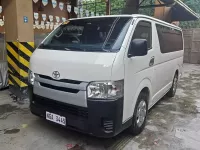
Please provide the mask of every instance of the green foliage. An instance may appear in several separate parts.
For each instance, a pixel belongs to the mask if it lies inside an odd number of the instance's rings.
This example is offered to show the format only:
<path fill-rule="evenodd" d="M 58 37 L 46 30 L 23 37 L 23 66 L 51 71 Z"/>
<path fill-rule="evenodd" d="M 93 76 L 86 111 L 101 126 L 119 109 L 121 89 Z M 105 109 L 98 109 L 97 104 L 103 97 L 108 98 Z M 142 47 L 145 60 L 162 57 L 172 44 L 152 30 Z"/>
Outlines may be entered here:
<path fill-rule="evenodd" d="M 189 6 L 193 11 L 199 14 L 200 14 L 200 0 L 182 0 L 185 4 Z M 198 21 L 185 21 L 180 23 L 180 26 L 183 28 L 200 28 L 200 20 L 196 20 Z"/>
<path fill-rule="evenodd" d="M 91 12 L 95 12 L 101 14 L 105 14 L 106 10 L 106 5 L 105 0 L 96 0 L 96 3 L 95 0 L 84 0 L 83 3 L 83 9 L 85 10 L 89 10 Z M 111 14 L 114 15 L 121 14 L 123 9 L 125 5 L 125 0 L 111 0 Z M 141 9 L 140 8 L 139 13 L 147 15 L 153 16 L 154 8 L 147 8 L 145 9 Z M 144 1 L 142 5 L 150 5 L 150 0 L 145 0 L 147 1 Z M 154 1 L 153 2 L 154 4 Z"/>
<path fill-rule="evenodd" d="M 125 1 L 123 0 L 111 0 L 111 14 L 114 15 L 121 14 L 125 4 Z"/>
<path fill-rule="evenodd" d="M 104 0 L 103 1 L 99 0 L 83 0 L 83 9 L 85 10 L 89 10 L 89 12 L 94 12 L 94 14 L 97 13 L 95 14 L 99 13 L 97 14 L 101 15 L 106 13 L 106 4 Z"/>
<path fill-rule="evenodd" d="M 140 8 L 139 10 L 139 14 L 142 14 L 150 16 L 154 16 L 154 8 L 152 7 L 150 8 Z M 151 0 L 146 0 L 140 5 L 143 6 L 144 6 L 155 4 L 155 0 L 152 0 L 152 4 L 151 4 Z"/>
<path fill-rule="evenodd" d="M 96 13 L 95 12 L 99 14 L 105 14 L 106 12 L 106 5 L 105 0 L 84 0 L 83 3 L 83 9 L 86 10 L 90 10 L 88 11 L 92 12 Z M 125 4 L 124 0 L 111 0 L 111 14 L 121 14 L 122 9 L 124 8 L 124 4 Z"/>
<path fill-rule="evenodd" d="M 101 15 L 101 14 L 105 14 L 106 10 L 106 5 L 105 0 L 83 0 L 83 8 L 84 10 L 88 10 L 91 12 L 97 13 Z M 112 15 L 117 14 L 121 14 L 123 9 L 125 5 L 125 0 L 111 0 L 111 13 Z M 185 4 L 189 6 L 191 9 L 195 11 L 195 12 L 200 14 L 200 0 L 182 0 Z M 183 28 L 200 28 L 200 20 L 198 21 L 191 21 L 181 22 L 180 25 Z M 140 14 L 144 14 L 146 15 L 153 16 L 154 12 L 154 8 L 146 8 L 142 9 L 142 7 L 139 11 Z M 142 4 L 143 6 L 147 5 L 151 5 L 151 0 L 145 0 Z M 152 2 L 154 5 L 155 0 L 153 0 Z"/>

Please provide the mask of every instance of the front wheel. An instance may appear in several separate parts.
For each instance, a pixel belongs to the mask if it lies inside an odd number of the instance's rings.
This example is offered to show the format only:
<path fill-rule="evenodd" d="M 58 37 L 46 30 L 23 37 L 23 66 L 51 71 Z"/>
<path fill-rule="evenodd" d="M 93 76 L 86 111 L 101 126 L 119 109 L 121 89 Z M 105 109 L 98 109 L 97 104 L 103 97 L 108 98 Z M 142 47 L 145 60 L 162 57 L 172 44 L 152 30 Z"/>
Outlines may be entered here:
<path fill-rule="evenodd" d="M 174 77 L 172 86 L 167 94 L 168 97 L 174 97 L 176 93 L 178 81 L 178 74 L 176 73 Z"/>
<path fill-rule="evenodd" d="M 148 95 L 146 93 L 142 92 L 139 96 L 136 104 L 132 120 L 132 124 L 129 129 L 130 131 L 133 135 L 137 135 L 141 133 L 143 130 L 145 126 L 147 116 L 148 112 Z"/>

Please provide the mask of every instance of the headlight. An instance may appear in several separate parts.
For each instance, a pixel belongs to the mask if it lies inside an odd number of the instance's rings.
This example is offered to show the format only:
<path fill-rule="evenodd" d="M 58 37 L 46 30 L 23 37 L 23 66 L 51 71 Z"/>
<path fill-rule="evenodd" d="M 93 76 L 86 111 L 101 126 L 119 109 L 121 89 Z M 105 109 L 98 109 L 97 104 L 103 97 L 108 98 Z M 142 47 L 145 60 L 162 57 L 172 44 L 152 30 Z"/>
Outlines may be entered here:
<path fill-rule="evenodd" d="M 123 97 L 124 91 L 124 81 L 122 80 L 118 81 L 113 81 L 97 82 L 92 82 L 88 85 L 87 90 L 87 94 L 88 98 L 103 99 L 114 99 L 118 98 Z"/>
<path fill-rule="evenodd" d="M 28 72 L 28 82 L 32 85 L 34 85 L 35 78 L 35 74 L 30 70 Z"/>

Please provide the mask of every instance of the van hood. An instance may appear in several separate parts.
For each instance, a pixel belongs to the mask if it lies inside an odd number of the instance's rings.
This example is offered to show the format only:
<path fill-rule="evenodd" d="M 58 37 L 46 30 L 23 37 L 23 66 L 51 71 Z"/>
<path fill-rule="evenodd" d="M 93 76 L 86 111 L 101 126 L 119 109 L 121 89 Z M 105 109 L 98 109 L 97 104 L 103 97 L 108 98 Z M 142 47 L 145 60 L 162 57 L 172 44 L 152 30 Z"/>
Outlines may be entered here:
<path fill-rule="evenodd" d="M 88 82 L 93 81 L 110 80 L 111 78 L 112 66 L 116 56 L 116 53 L 89 52 L 69 51 L 48 50 L 46 49 L 37 49 L 33 54 L 31 57 L 30 64 L 30 70 L 37 74 L 45 75 L 53 78 L 52 75 L 54 71 L 58 71 L 60 74 L 60 78 L 58 79 L 68 79 L 82 81 Z"/>

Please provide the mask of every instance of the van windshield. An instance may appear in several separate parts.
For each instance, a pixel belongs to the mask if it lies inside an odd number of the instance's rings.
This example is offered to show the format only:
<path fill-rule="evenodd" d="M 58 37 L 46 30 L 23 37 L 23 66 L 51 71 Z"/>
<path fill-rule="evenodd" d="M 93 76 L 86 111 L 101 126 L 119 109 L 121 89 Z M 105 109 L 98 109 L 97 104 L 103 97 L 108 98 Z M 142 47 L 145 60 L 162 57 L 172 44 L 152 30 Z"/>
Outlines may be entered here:
<path fill-rule="evenodd" d="M 52 32 L 38 48 L 40 49 L 57 50 L 74 51 L 105 52 L 115 52 L 119 51 L 121 47 L 126 34 L 132 19 L 131 17 L 105 17 L 103 18 L 92 18 L 84 19 L 70 20 L 64 23 Z"/>

